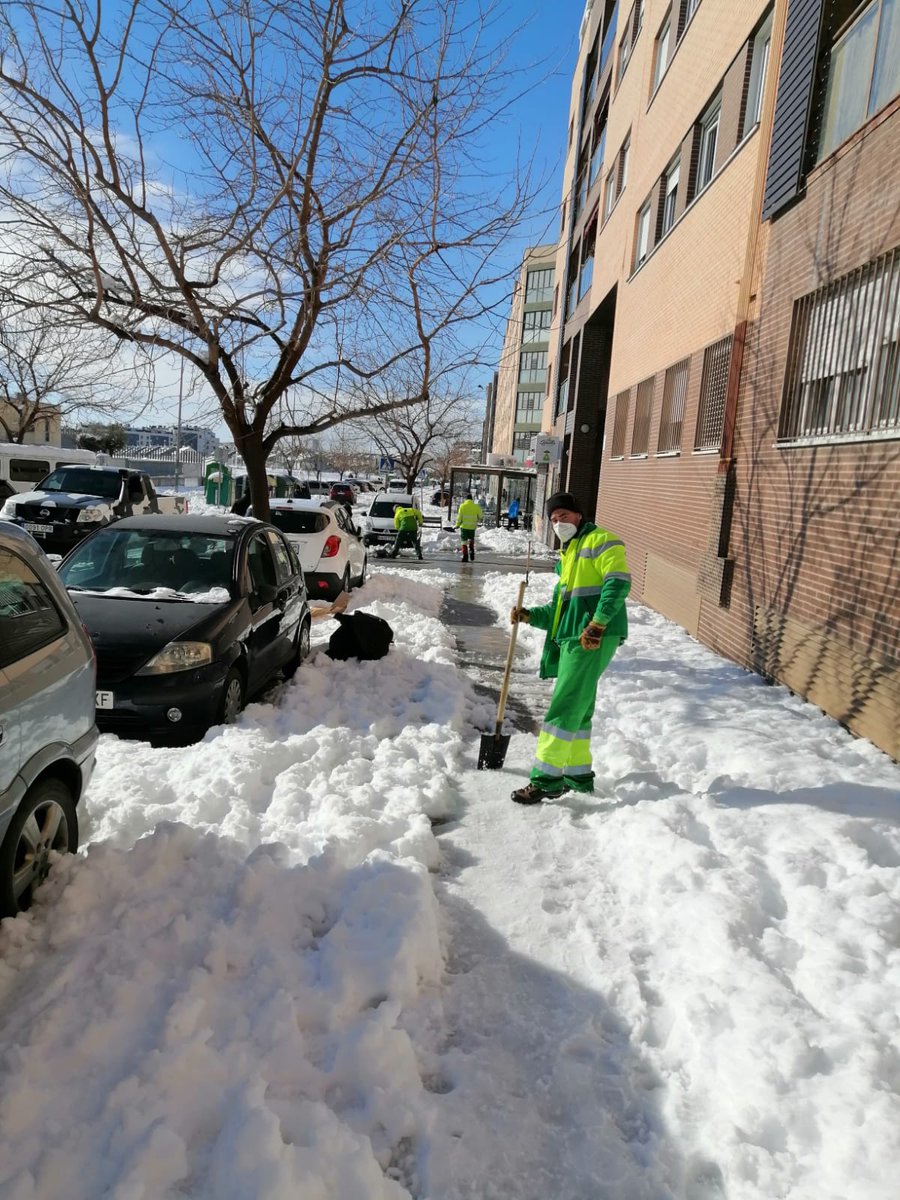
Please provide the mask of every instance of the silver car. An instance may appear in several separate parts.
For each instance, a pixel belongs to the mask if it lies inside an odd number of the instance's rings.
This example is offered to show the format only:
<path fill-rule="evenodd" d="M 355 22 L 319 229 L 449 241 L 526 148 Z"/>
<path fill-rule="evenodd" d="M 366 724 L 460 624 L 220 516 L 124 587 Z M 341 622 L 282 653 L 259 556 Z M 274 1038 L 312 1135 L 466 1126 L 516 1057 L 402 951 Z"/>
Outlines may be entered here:
<path fill-rule="evenodd" d="M 48 875 L 52 852 L 74 852 L 78 845 L 77 806 L 92 773 L 98 735 L 95 723 L 95 664 L 92 646 L 73 605 L 49 561 L 29 534 L 8 522 L 0 521 L 0 917 L 13 915 L 29 906 L 35 889 Z"/>

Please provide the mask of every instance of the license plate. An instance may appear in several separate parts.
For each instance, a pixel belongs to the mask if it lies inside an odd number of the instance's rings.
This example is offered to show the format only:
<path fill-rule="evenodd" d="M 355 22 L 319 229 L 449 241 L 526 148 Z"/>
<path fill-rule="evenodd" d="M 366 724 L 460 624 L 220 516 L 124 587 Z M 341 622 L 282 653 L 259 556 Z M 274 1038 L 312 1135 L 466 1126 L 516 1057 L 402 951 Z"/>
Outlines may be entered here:
<path fill-rule="evenodd" d="M 24 525 L 25 530 L 33 534 L 47 534 L 53 532 L 53 526 L 48 524 L 29 523 L 27 521 Z"/>
<path fill-rule="evenodd" d="M 95 704 L 97 709 L 114 709 L 114 694 L 110 691 L 100 691 L 99 689 L 96 693 L 96 699 Z"/>

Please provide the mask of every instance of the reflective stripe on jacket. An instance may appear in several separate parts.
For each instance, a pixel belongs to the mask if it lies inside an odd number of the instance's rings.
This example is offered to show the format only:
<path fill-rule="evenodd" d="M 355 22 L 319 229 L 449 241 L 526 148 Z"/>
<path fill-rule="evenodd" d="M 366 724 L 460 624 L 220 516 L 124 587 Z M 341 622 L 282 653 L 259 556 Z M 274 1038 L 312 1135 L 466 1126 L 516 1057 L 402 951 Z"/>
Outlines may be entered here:
<path fill-rule="evenodd" d="M 547 630 L 541 665 L 541 678 L 551 678 L 557 676 L 560 645 L 578 640 L 585 626 L 592 620 L 606 627 L 608 634 L 618 636 L 620 643 L 626 640 L 628 631 L 625 601 L 630 591 L 631 581 L 623 542 L 614 534 L 584 520 L 575 536 L 564 547 L 556 571 L 560 577 L 550 604 L 529 609 L 531 626 Z"/>
<path fill-rule="evenodd" d="M 456 528 L 468 530 L 475 530 L 482 517 L 482 508 L 473 500 L 464 500 L 460 505 L 457 513 L 456 524 Z"/>

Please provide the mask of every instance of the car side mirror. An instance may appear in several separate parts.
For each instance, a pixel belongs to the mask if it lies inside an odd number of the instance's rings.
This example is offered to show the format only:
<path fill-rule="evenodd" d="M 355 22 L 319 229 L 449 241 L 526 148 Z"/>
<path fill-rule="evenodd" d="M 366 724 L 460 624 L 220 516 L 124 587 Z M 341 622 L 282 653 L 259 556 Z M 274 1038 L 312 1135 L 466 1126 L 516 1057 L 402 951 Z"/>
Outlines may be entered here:
<path fill-rule="evenodd" d="M 256 589 L 256 596 L 260 605 L 273 604 L 277 598 L 277 589 L 273 586 L 269 584 L 261 584 Z"/>

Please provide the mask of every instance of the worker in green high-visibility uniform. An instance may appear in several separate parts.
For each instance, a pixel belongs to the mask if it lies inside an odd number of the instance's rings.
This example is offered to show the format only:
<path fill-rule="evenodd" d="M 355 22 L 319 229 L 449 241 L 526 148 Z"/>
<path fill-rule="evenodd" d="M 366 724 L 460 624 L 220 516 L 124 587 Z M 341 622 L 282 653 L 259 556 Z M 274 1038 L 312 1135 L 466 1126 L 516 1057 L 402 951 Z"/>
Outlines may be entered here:
<path fill-rule="evenodd" d="M 459 506 L 456 521 L 456 528 L 460 530 L 462 555 L 462 562 L 466 563 L 475 559 L 475 535 L 477 527 L 483 516 L 482 508 L 473 499 L 470 491 Z"/>
<path fill-rule="evenodd" d="M 532 805 L 570 791 L 593 792 L 594 778 L 590 740 L 598 681 L 627 635 L 626 598 L 632 585 L 623 542 L 614 534 L 585 519 L 582 506 L 571 493 L 556 493 L 547 501 L 546 512 L 563 546 L 557 572 L 560 577 L 549 605 L 511 611 L 512 623 L 520 620 L 547 631 L 539 675 L 557 680 L 539 737 L 529 783 L 512 793 L 513 802 Z"/>

